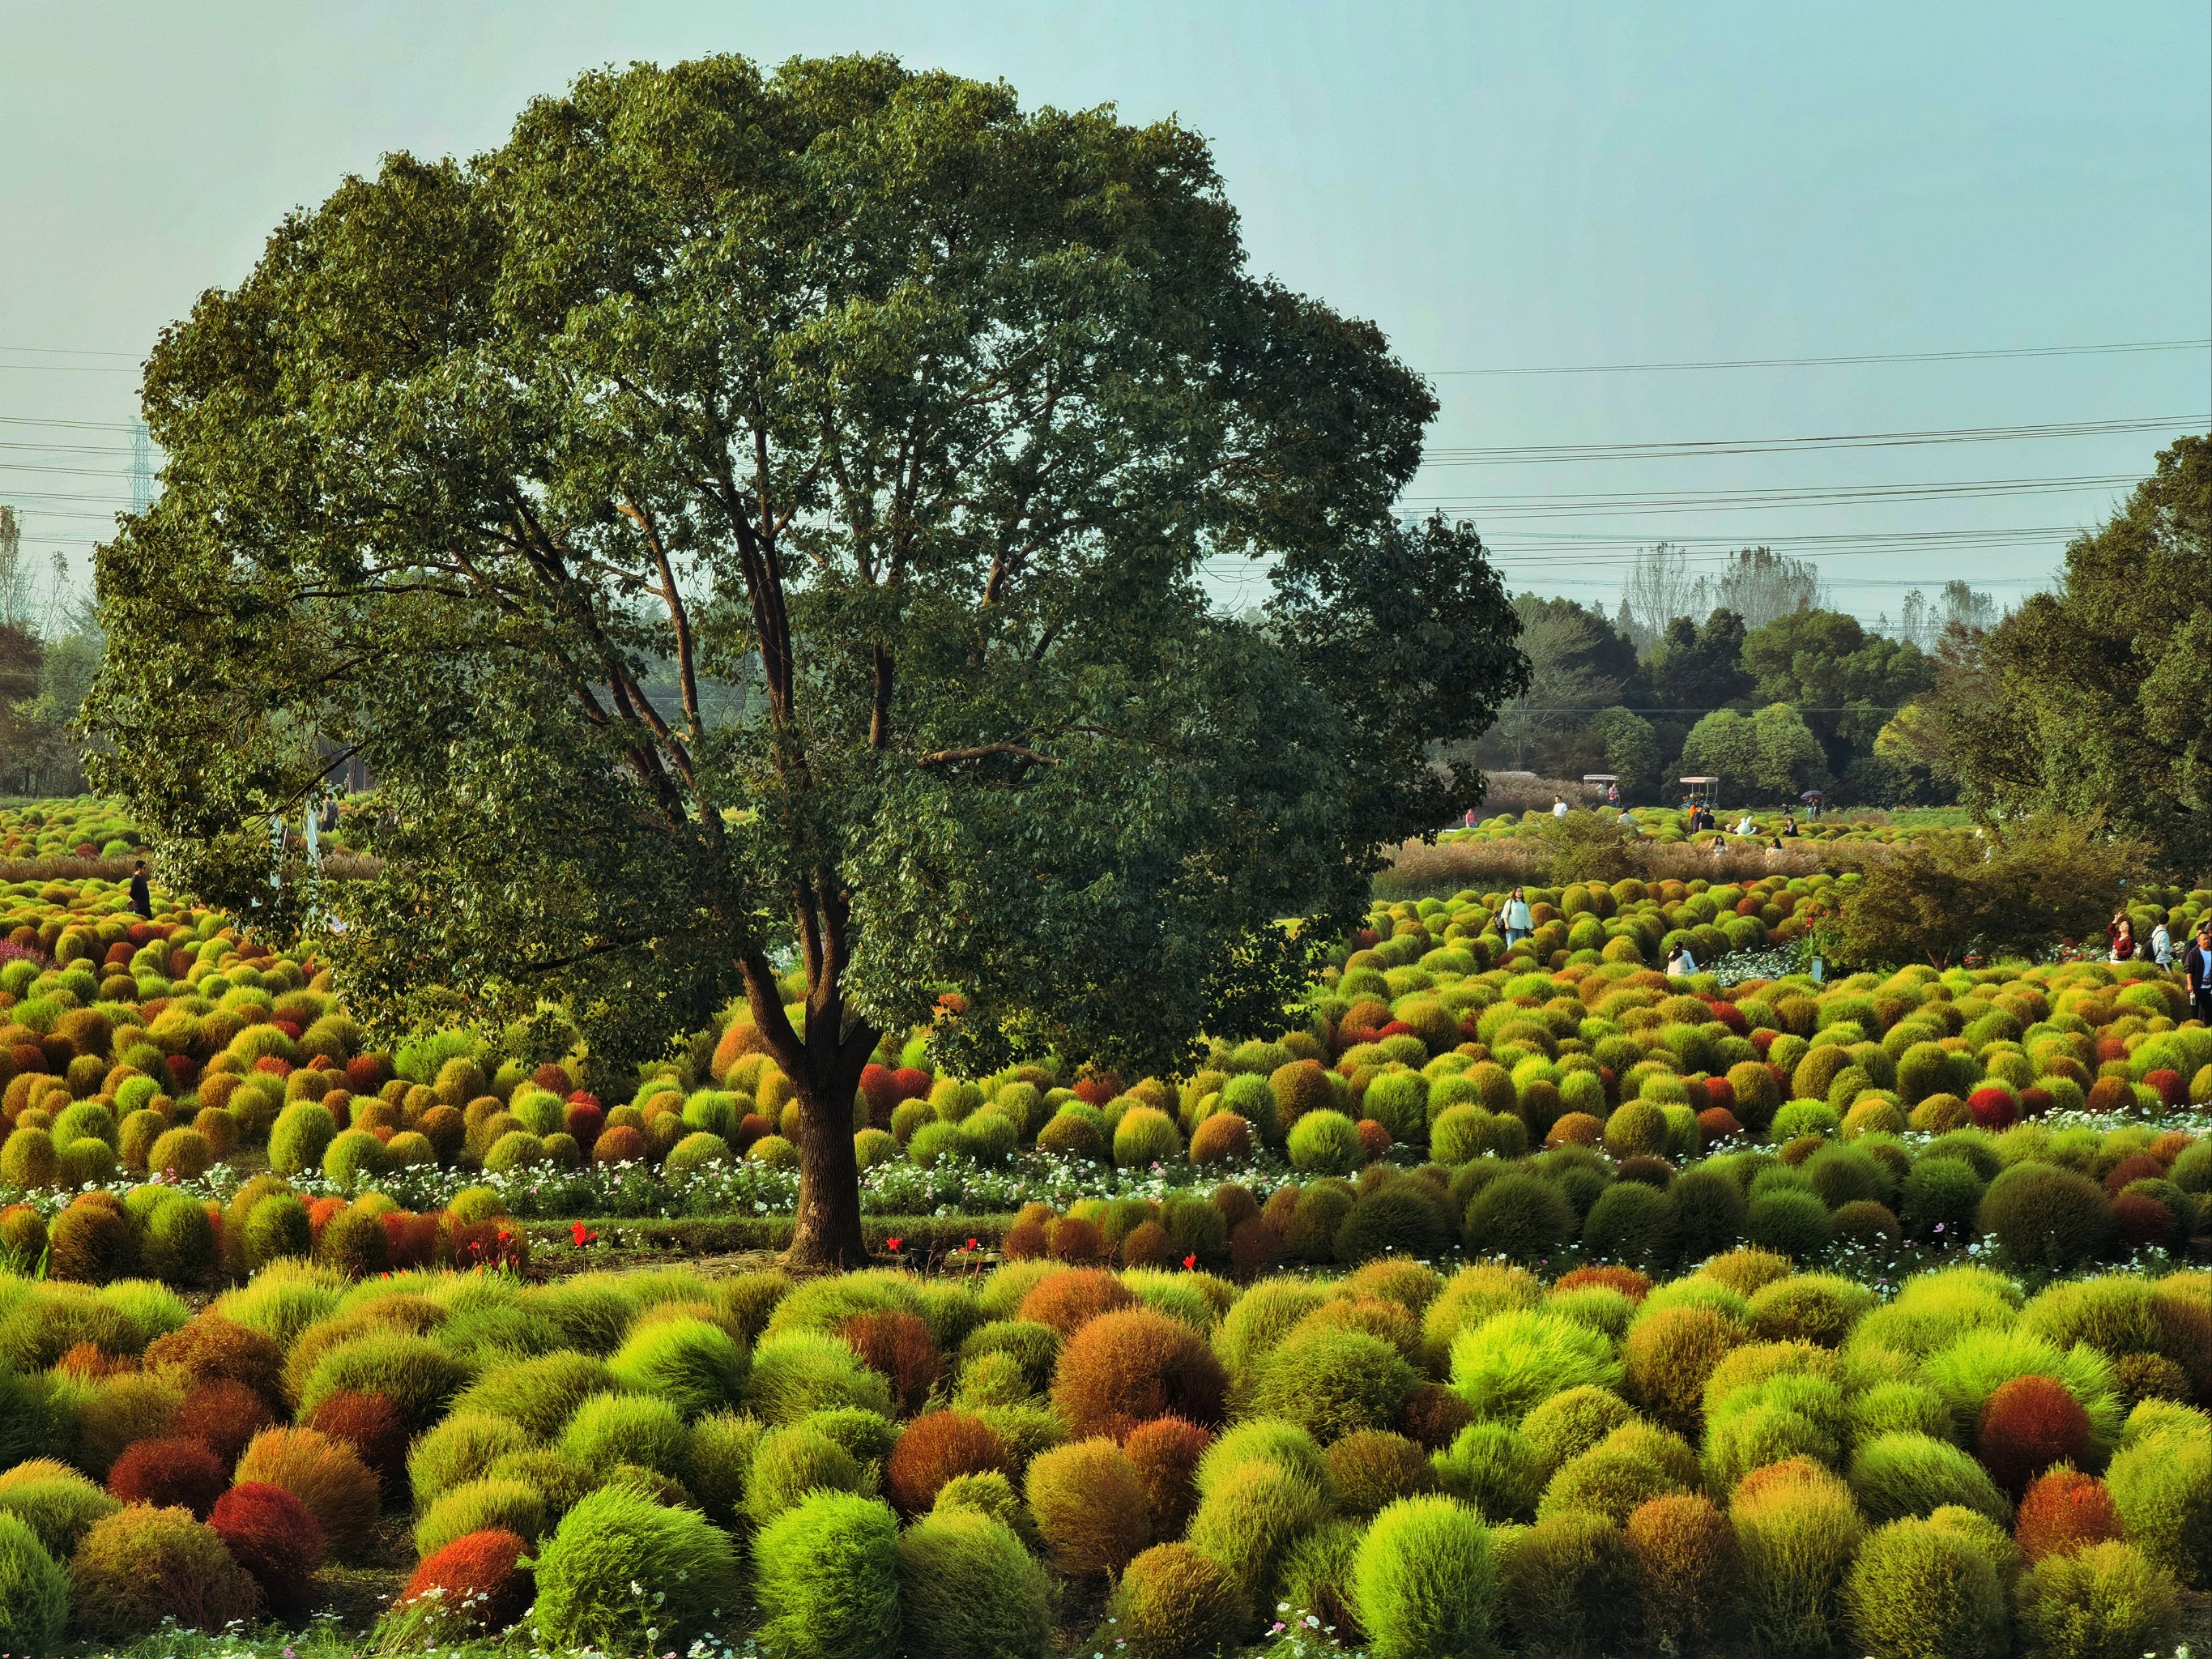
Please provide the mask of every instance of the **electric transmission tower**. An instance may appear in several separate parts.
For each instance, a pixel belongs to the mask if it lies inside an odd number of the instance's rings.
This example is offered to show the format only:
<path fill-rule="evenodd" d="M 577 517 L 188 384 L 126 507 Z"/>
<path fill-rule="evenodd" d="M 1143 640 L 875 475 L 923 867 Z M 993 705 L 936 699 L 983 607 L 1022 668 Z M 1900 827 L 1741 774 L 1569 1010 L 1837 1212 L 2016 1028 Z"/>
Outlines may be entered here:
<path fill-rule="evenodd" d="M 136 514 L 144 514 L 154 500 L 154 467 L 149 431 L 143 421 L 133 424 L 131 476 L 132 511 Z"/>

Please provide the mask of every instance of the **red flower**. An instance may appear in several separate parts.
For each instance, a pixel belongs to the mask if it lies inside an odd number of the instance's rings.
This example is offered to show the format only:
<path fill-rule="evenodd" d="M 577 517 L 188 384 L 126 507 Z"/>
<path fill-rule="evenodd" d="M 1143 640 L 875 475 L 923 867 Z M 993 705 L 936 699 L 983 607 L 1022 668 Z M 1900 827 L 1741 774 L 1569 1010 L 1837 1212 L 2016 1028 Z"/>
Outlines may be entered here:
<path fill-rule="evenodd" d="M 966 1243 L 965 1249 L 969 1251 L 976 1250 L 979 1247 L 979 1241 L 974 1237 L 969 1237 Z"/>
<path fill-rule="evenodd" d="M 899 1237 L 895 1236 L 888 1237 L 885 1241 L 886 1248 L 894 1252 L 898 1252 L 902 1247 L 902 1239 Z"/>
<path fill-rule="evenodd" d="M 580 1221 L 572 1222 L 572 1237 L 574 1246 L 580 1249 L 597 1240 L 599 1235 Z"/>
<path fill-rule="evenodd" d="M 1194 1253 L 1186 1255 L 1183 1259 L 1183 1265 L 1187 1270 L 1194 1270 L 1197 1265 L 1198 1259 Z"/>

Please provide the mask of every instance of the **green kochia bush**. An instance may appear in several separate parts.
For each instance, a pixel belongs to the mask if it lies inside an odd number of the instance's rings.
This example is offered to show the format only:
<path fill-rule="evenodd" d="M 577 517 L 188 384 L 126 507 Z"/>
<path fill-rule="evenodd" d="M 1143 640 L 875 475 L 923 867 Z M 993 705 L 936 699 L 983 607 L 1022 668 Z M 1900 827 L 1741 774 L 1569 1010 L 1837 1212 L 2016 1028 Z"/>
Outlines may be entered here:
<path fill-rule="evenodd" d="M 658 1394 L 669 1401 L 689 1420 L 736 1404 L 742 1398 L 750 1364 L 747 1352 L 722 1327 L 693 1316 L 660 1319 L 634 1332 L 606 1364 L 616 1382 L 643 1394 Z"/>
<path fill-rule="evenodd" d="M 59 1642 L 70 1608 L 70 1579 L 28 1525 L 14 1515 L 0 1510 L 0 1652 L 38 1655 L 50 1650 Z"/>
<path fill-rule="evenodd" d="M 1487 1528 L 1479 1512 L 1448 1497 L 1430 1496 L 1401 1499 L 1377 1515 L 1359 1547 L 1352 1569 L 1352 1596 L 1374 1659 L 1478 1659 L 1489 1653 L 1498 1575 Z"/>
<path fill-rule="evenodd" d="M 1970 1509 L 2008 1528 L 2012 1521 L 2012 1506 L 1979 1463 L 1957 1447 L 1924 1435 L 1911 1433 L 1885 1434 L 1859 1447 L 1851 1461 L 1848 1479 L 1853 1495 L 1866 1515 L 1876 1523 L 1928 1514 L 1948 1504 Z"/>
<path fill-rule="evenodd" d="M 904 1659 L 1040 1659 L 1050 1649 L 1050 1589 L 1044 1571 L 1010 1528 L 980 1511 L 956 1510 L 920 1517 L 900 1535 L 896 1547 L 898 1609 Z"/>
<path fill-rule="evenodd" d="M 1874 1533 L 1861 1545 L 1844 1586 L 1844 1602 L 1861 1650 L 1876 1659 L 1999 1659 L 2007 1648 L 2006 1594 L 1997 1571 L 1985 1553 L 1960 1531 L 1938 1519 L 1909 1518 L 1894 1521 Z"/>
<path fill-rule="evenodd" d="M 562 1650 L 593 1646 L 611 1652 L 678 1652 L 737 1616 L 741 1590 L 738 1561 L 728 1535 L 694 1510 L 668 1508 L 633 1487 L 615 1485 L 590 1493 L 569 1510 L 538 1559 L 534 1621 L 541 1641 Z M 632 1582 L 647 1588 L 642 1595 L 631 1589 Z"/>
<path fill-rule="evenodd" d="M 765 1646 L 792 1659 L 895 1659 L 900 1639 L 899 1526 L 888 1504 L 848 1493 L 821 1493 L 789 1510 L 757 1534 L 754 1544 L 757 1600 L 765 1616 L 761 1633 Z"/>
<path fill-rule="evenodd" d="M 1451 1347 L 1451 1385 L 1480 1418 L 1514 1422 L 1550 1396 L 1583 1384 L 1617 1390 L 1624 1372 L 1610 1340 L 1600 1332 L 1559 1315 L 1528 1310 L 1500 1314 L 1455 1338 Z"/>

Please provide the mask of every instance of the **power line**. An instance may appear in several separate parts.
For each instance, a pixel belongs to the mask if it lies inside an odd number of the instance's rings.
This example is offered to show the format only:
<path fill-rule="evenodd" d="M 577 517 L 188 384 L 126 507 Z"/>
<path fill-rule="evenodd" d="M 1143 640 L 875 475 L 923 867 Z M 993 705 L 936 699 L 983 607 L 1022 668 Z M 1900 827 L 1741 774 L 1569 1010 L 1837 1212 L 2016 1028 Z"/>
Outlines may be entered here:
<path fill-rule="evenodd" d="M 1559 374 L 1587 374 L 1811 367 L 1838 365 L 2030 358 L 2138 353 L 2212 348 L 2212 337 L 2118 343 L 2100 344 L 1810 356 L 1506 368 L 1503 367 L 1432 371 L 1439 376 L 1519 376 Z"/>
<path fill-rule="evenodd" d="M 0 416 L 0 425 L 20 425 L 72 429 L 104 430 L 130 433 L 134 431 L 137 423 L 134 422 L 106 422 L 38 417 Z"/>
<path fill-rule="evenodd" d="M 1839 449 L 2043 440 L 2159 429 L 2212 422 L 2212 416 L 2198 416 L 2147 417 L 2003 427 L 1773 438 L 1439 448 L 1424 455 L 1424 465 L 1504 465 L 1593 460 L 1679 459 Z"/>
<path fill-rule="evenodd" d="M 1504 518 L 1607 515 L 1631 512 L 1724 512 L 1875 502 L 2025 495 L 2131 486 L 2142 482 L 2141 473 L 2065 477 L 1955 481 L 1920 484 L 1832 486 L 1493 497 L 1453 495 L 1404 497 L 1405 501 L 1457 507 L 1468 515 Z"/>

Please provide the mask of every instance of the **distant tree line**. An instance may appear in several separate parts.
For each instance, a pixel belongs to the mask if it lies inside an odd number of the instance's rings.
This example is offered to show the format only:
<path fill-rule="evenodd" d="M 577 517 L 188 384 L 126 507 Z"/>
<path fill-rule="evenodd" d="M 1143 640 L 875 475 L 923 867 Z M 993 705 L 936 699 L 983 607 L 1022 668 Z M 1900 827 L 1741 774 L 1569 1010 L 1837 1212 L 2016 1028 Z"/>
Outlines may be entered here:
<path fill-rule="evenodd" d="M 58 614 L 52 605 L 41 605 L 21 543 L 19 522 L 12 508 L 0 507 L 0 793 L 39 796 L 76 793 L 85 787 L 80 744 L 71 728 L 100 661 L 100 635 L 87 608 L 76 605 Z"/>
<path fill-rule="evenodd" d="M 1761 548 L 1735 553 L 1716 575 L 1692 575 L 1680 552 L 1661 546 L 1638 562 L 1614 616 L 1571 599 L 1524 592 L 1515 599 L 1531 682 L 1469 756 L 1484 768 L 1570 777 L 1611 772 L 1632 801 L 1668 799 L 1681 775 L 1716 775 L 1727 803 L 1790 801 L 1816 789 L 1837 804 L 1940 805 L 1955 799 L 1955 787 L 1940 757 L 1907 738 L 1911 705 L 1936 684 L 1936 659 L 1907 632 L 1929 643 L 1987 617 L 1989 601 L 1955 582 L 1934 603 L 1916 593 L 1895 635 L 1825 606 L 1813 567 Z"/>

